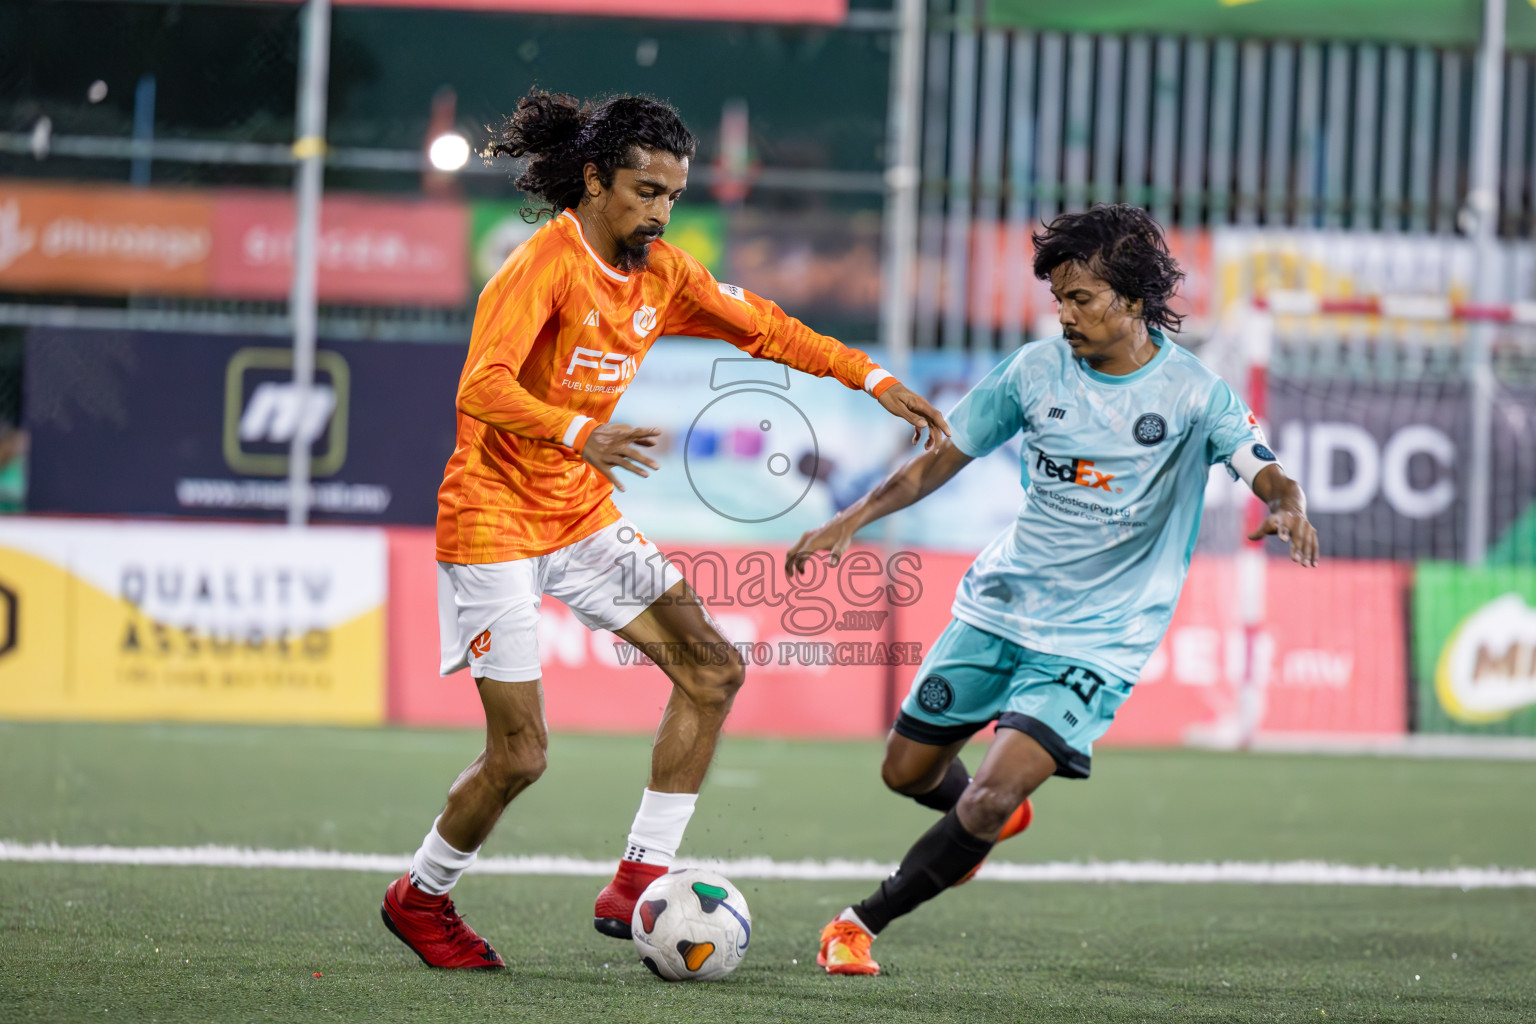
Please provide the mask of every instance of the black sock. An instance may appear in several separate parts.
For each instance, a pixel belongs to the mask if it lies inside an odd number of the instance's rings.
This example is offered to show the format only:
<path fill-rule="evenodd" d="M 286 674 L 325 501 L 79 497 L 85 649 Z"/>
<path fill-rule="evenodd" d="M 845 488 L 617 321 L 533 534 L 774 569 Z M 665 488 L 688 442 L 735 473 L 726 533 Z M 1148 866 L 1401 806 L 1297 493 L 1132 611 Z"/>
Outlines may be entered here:
<path fill-rule="evenodd" d="M 877 892 L 852 908 L 870 932 L 878 934 L 894 919 L 907 913 L 952 885 L 983 860 L 994 844 L 968 833 L 961 824 L 955 811 L 951 810 L 912 846 L 895 872 L 881 883 Z"/>
<path fill-rule="evenodd" d="M 957 758 L 950 762 L 946 775 L 934 789 L 925 793 L 912 795 L 912 799 L 924 806 L 943 812 L 948 812 L 955 807 L 970 781 L 969 774 L 961 761 Z"/>

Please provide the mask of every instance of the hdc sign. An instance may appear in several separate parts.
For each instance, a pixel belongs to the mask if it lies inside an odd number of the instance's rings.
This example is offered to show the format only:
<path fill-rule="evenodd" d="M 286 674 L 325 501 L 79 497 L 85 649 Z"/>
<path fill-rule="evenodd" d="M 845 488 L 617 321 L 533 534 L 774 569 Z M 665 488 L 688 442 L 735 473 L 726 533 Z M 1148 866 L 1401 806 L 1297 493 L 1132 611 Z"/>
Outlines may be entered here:
<path fill-rule="evenodd" d="M 1352 513 L 1362 511 L 1380 497 L 1398 514 L 1413 519 L 1428 519 L 1444 513 L 1456 500 L 1457 447 L 1444 430 L 1429 424 L 1413 423 L 1397 428 L 1382 442 L 1361 425 L 1345 422 L 1284 423 L 1276 433 L 1274 451 L 1290 476 L 1303 482 L 1311 513 Z"/>
<path fill-rule="evenodd" d="M 1272 378 L 1269 390 L 1270 434 L 1275 452 L 1289 475 L 1303 484 L 1325 557 L 1336 558 L 1449 559 L 1462 555 L 1468 512 L 1471 404 L 1466 385 L 1459 381 L 1364 382 L 1326 378 Z M 1493 398 L 1490 479 L 1494 494 L 1528 494 L 1532 477 L 1527 454 L 1536 440 L 1536 424 L 1528 414 L 1533 395 L 1502 387 Z M 1488 534 L 1496 540 L 1508 528 L 1524 501 L 1492 501 Z M 1213 485 L 1206 491 L 1209 504 L 1246 500 L 1244 488 Z"/>

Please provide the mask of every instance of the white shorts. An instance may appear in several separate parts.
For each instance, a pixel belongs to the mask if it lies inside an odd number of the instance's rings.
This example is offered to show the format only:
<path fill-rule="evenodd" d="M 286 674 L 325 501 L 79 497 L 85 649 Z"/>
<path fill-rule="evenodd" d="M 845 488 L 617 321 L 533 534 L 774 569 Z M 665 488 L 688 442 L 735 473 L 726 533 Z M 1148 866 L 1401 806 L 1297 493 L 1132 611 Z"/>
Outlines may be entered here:
<path fill-rule="evenodd" d="M 466 565 L 438 562 L 438 605 L 441 647 L 440 673 L 445 676 L 469 666 L 473 678 L 489 677 L 504 682 L 532 681 L 541 677 L 538 643 L 539 608 L 542 594 L 549 594 L 567 605 L 578 619 L 591 630 L 623 628 L 684 577 L 628 519 L 622 519 L 573 544 L 544 555 L 504 562 Z"/>

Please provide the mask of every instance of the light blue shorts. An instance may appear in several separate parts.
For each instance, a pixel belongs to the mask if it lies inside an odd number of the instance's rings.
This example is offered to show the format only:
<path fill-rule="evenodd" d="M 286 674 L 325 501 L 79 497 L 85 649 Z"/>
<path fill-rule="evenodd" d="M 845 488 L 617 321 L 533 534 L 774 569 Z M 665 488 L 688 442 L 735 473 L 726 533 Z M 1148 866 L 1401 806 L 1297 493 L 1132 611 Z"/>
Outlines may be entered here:
<path fill-rule="evenodd" d="M 1036 739 L 1057 762 L 1057 776 L 1085 779 L 1090 775 L 1092 744 L 1105 733 L 1132 688 L 1132 683 L 1105 675 L 1065 657 L 1040 653 L 954 618 L 942 632 L 925 658 L 903 703 L 895 727 L 896 732 L 919 743 L 942 746 L 966 739 L 995 719 L 999 728 L 1014 728 Z"/>

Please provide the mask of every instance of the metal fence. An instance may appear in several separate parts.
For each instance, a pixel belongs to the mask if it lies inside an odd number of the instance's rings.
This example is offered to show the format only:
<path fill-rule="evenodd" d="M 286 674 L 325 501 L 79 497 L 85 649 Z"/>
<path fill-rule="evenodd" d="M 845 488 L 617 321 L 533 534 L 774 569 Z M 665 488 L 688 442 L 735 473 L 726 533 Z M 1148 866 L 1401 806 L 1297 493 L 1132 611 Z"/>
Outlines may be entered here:
<path fill-rule="evenodd" d="M 920 247 L 916 333 L 916 347 L 1008 347 L 1020 342 L 1023 324 L 979 325 L 963 315 L 967 283 L 1002 240 L 1021 236 L 1042 219 L 1098 201 L 1145 205 L 1162 224 L 1191 230 L 1229 224 L 1448 234 L 1463 230 L 1471 151 L 1475 59 L 1472 53 L 1418 46 L 1015 32 L 961 26 L 928 32 L 925 59 Z M 1498 227 L 1504 236 L 1528 236 L 1536 224 L 1536 60 L 1527 54 L 1506 57 Z M 1002 302 L 1017 307 L 1026 283 L 1011 265 Z"/>

